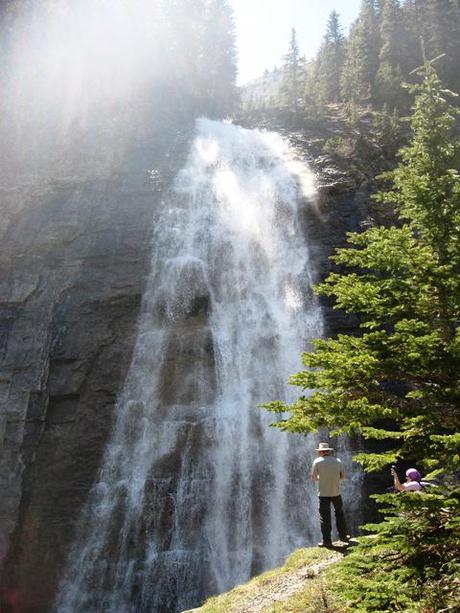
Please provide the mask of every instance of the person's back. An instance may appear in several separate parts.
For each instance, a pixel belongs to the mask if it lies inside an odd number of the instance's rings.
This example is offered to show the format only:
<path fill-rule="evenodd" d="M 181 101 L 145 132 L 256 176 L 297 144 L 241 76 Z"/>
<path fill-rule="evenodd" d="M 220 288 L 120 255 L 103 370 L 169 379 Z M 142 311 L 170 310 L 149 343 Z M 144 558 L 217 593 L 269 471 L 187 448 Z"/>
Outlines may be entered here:
<path fill-rule="evenodd" d="M 326 443 L 319 443 L 317 450 L 319 457 L 313 462 L 311 474 L 311 480 L 318 483 L 319 492 L 319 508 L 321 528 L 323 539 L 319 546 L 331 546 L 331 505 L 334 507 L 336 520 L 337 531 L 342 541 L 349 541 L 340 491 L 340 486 L 341 482 L 345 477 L 343 466 L 339 459 L 331 455 L 333 449 Z"/>
<path fill-rule="evenodd" d="M 335 497 L 340 495 L 340 485 L 341 481 L 344 477 L 343 465 L 339 459 L 330 455 L 325 455 L 314 460 L 312 471 L 312 476 L 318 479 L 320 497 Z"/>

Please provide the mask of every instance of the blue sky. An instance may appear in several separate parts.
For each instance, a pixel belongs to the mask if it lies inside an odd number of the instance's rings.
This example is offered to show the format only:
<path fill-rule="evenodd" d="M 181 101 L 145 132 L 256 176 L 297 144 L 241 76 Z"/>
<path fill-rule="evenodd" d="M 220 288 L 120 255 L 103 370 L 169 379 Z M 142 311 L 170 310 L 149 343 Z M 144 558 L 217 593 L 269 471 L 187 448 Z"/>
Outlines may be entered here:
<path fill-rule="evenodd" d="M 334 9 L 339 12 L 345 33 L 358 14 L 361 0 L 229 0 L 235 11 L 238 41 L 239 61 L 239 83 L 244 83 L 261 75 L 265 68 L 271 69 L 281 63 L 281 58 L 286 52 L 292 26 L 296 28 L 301 51 L 309 58 L 313 56 L 321 43 L 329 14 Z"/>

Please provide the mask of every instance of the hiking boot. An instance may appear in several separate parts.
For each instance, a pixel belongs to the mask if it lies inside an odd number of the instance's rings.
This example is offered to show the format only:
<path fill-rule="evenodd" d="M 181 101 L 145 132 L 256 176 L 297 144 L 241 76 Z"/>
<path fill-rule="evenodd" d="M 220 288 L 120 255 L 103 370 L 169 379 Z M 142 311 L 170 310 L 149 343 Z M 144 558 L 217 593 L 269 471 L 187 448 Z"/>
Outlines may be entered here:
<path fill-rule="evenodd" d="M 318 547 L 323 547 L 327 548 L 332 547 L 332 542 L 330 541 L 324 541 L 324 540 L 318 543 Z"/>
<path fill-rule="evenodd" d="M 351 538 L 351 536 L 349 535 L 342 535 L 339 537 L 342 542 L 349 542 Z"/>

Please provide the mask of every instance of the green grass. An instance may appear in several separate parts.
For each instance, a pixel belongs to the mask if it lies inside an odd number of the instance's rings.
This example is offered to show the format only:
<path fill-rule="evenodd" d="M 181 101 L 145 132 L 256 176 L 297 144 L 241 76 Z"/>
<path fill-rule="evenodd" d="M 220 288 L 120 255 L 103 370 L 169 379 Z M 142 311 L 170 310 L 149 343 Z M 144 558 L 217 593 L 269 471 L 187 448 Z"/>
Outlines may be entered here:
<path fill-rule="evenodd" d="M 308 565 L 313 567 L 317 564 L 331 560 L 337 555 L 334 551 L 316 548 L 299 549 L 291 555 L 282 567 L 272 570 L 254 578 L 247 583 L 237 587 L 227 593 L 208 599 L 204 605 L 199 609 L 200 613 L 234 613 L 243 609 L 248 610 L 248 603 L 259 594 L 270 593 L 270 586 L 285 575 L 292 574 L 301 569 L 305 568 L 305 587 L 301 589 L 302 593 L 296 594 L 291 598 L 263 610 L 275 613 L 303 612 L 321 613 L 330 609 L 319 608 L 318 604 L 323 601 L 323 589 L 321 577 L 317 577 L 312 569 L 311 579 L 308 578 Z M 306 608 L 309 604 L 310 598 L 312 603 L 311 608 Z"/>
<path fill-rule="evenodd" d="M 432 582 L 420 592 L 417 580 L 410 569 L 396 560 L 393 566 L 388 567 L 388 556 L 394 553 L 390 545 L 374 542 L 374 536 L 359 538 L 360 546 L 350 548 L 345 557 L 337 560 L 337 551 L 317 548 L 301 549 L 291 554 L 282 567 L 269 571 L 224 594 L 210 598 L 197 612 L 202 613 L 397 613 L 432 613 L 441 609 L 440 603 L 448 607 L 441 610 L 460 611 L 458 596 L 460 583 L 458 579 L 447 582 Z M 284 592 L 284 599 L 270 602 L 276 596 L 281 597 Z M 325 565 L 318 574 L 317 564 Z M 376 565 L 375 557 L 383 563 Z"/>

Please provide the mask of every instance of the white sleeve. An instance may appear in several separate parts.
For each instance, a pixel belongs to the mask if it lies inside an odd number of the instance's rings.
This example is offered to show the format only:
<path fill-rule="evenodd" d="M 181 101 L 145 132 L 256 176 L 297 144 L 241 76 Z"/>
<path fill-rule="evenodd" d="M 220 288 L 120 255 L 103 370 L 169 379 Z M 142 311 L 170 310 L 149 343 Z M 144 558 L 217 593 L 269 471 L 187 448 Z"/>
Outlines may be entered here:
<path fill-rule="evenodd" d="M 402 484 L 402 488 L 403 487 L 405 491 L 421 491 L 422 489 L 421 485 L 417 482 L 413 481 L 411 482 L 407 482 Z"/>
<path fill-rule="evenodd" d="M 319 475 L 318 470 L 318 463 L 315 461 L 314 461 L 311 472 L 311 478 L 313 479 L 317 479 Z"/>

